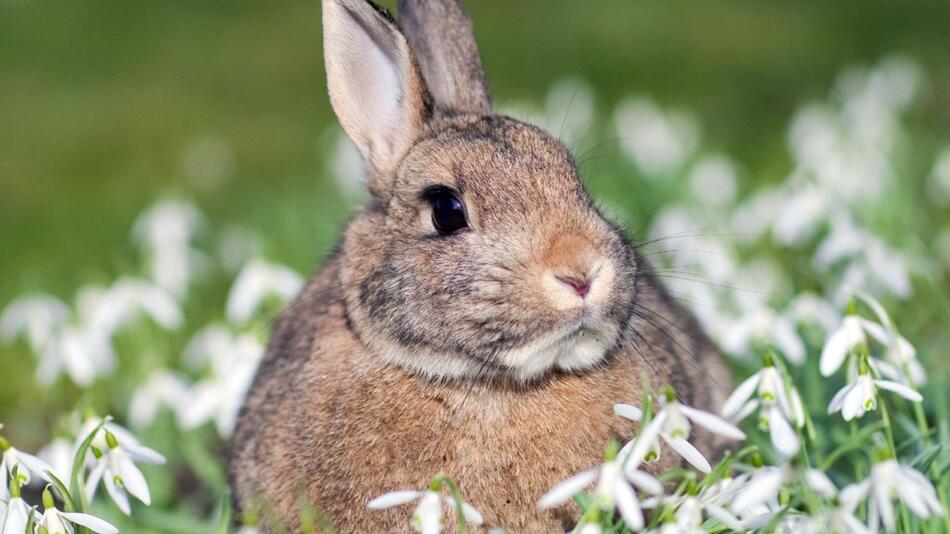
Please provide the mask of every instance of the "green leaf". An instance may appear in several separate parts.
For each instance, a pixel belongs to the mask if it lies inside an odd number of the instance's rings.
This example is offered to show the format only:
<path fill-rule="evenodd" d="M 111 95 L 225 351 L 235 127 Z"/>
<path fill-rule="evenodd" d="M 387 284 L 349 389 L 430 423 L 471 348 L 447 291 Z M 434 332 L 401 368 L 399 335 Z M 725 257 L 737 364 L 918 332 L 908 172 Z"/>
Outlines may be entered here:
<path fill-rule="evenodd" d="M 924 472 L 930 469 L 931 466 L 943 449 L 943 444 L 938 444 L 930 447 L 918 454 L 910 463 L 910 465 L 919 471 Z"/>
<path fill-rule="evenodd" d="M 84 468 L 86 455 L 92 442 L 99 431 L 106 423 L 112 420 L 112 416 L 106 416 L 100 422 L 85 438 L 82 442 L 75 455 L 73 461 L 73 467 L 70 480 L 71 495 L 78 497 L 77 508 L 79 512 L 85 512 L 88 504 L 84 492 L 83 483 L 81 475 Z"/>
<path fill-rule="evenodd" d="M 70 512 L 76 511 L 76 505 L 71 494 L 62 481 L 51 471 L 47 470 L 45 473 L 50 482 L 51 487 L 59 499 L 63 503 L 65 511 Z"/>
<path fill-rule="evenodd" d="M 872 435 L 885 427 L 882 421 L 877 421 L 866 426 L 857 432 L 852 434 L 840 445 L 825 457 L 820 467 L 821 471 L 826 471 L 834 464 L 837 459 L 854 450 L 866 448 Z"/>

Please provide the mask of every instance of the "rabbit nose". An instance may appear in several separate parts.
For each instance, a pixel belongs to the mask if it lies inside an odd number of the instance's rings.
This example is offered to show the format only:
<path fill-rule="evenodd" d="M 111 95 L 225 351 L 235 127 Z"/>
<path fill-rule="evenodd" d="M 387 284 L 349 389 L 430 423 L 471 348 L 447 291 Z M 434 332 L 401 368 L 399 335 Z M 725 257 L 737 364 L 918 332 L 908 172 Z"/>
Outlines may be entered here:
<path fill-rule="evenodd" d="M 589 292 L 591 283 L 588 278 L 579 278 L 564 276 L 556 276 L 557 280 L 561 283 L 571 288 L 582 299 L 586 297 Z"/>

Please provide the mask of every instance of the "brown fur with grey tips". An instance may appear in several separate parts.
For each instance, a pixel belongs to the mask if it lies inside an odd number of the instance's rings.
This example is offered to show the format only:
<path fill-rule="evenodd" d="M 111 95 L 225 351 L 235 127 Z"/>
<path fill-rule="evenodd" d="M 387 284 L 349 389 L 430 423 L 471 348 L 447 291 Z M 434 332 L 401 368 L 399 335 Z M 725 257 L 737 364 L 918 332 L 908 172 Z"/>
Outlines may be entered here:
<path fill-rule="evenodd" d="M 301 495 L 344 532 L 408 531 L 410 506 L 381 511 L 368 510 L 367 501 L 389 490 L 424 488 L 433 475 L 444 471 L 459 484 L 466 499 L 485 515 L 486 526 L 501 526 L 512 532 L 550 532 L 571 527 L 578 513 L 573 504 L 545 512 L 536 508 L 538 498 L 561 480 L 599 463 L 608 439 L 629 440 L 637 425 L 613 415 L 613 403 L 642 401 L 641 376 L 647 376 L 653 387 L 671 383 L 685 403 L 711 410 L 719 407 L 730 380 L 720 356 L 690 315 L 669 297 L 626 237 L 597 211 L 584 189 L 569 151 L 542 130 L 492 113 L 470 25 L 455 0 L 400 2 L 408 41 L 393 21 L 364 0 L 324 0 L 325 51 L 331 100 L 342 125 L 366 158 L 373 200 L 348 224 L 337 250 L 277 321 L 268 349 L 238 422 L 229 468 L 237 505 L 242 509 L 260 507 L 290 530 L 299 529 Z M 435 231 L 424 192 L 435 185 L 453 191 L 464 203 L 469 228 L 445 236 Z M 589 294 L 580 297 L 558 281 L 558 277 L 589 279 Z M 710 436 L 696 432 L 699 449 L 711 451 Z M 675 454 L 668 453 L 652 469 L 676 465 Z M 459 39 L 439 40 L 436 24 Z M 450 13 L 444 21 L 432 13 Z"/>

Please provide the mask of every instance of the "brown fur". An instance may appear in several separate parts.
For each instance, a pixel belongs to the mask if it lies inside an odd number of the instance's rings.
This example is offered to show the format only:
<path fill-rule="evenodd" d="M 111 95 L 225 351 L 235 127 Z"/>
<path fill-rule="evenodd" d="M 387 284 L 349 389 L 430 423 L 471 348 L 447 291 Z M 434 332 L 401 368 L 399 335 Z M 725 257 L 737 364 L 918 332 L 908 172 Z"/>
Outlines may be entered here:
<path fill-rule="evenodd" d="M 572 504 L 549 512 L 537 509 L 537 499 L 559 481 L 599 463 L 608 439 L 629 440 L 637 425 L 612 414 L 616 402 L 641 403 L 643 375 L 656 387 L 670 383 L 685 403 L 704 409 L 717 409 L 730 385 L 724 362 L 692 317 L 669 297 L 623 235 L 597 212 L 586 194 L 570 153 L 544 132 L 509 118 L 461 110 L 438 96 L 427 111 L 417 75 L 404 78 L 402 91 L 413 93 L 393 135 L 373 138 L 375 146 L 360 141 L 379 134 L 351 114 L 345 84 L 338 86 L 333 107 L 367 159 L 391 154 L 371 165 L 374 200 L 349 223 L 338 250 L 278 320 L 268 350 L 242 412 L 232 447 L 230 470 L 238 508 L 271 508 L 274 519 L 292 530 L 299 529 L 301 494 L 343 532 L 407 531 L 410 506 L 374 512 L 365 503 L 388 490 L 424 488 L 434 475 L 443 471 L 459 484 L 466 499 L 485 515 L 486 526 L 502 526 L 510 532 L 539 532 L 570 528 L 578 512 Z M 435 234 L 422 192 L 433 184 L 453 189 L 464 201 L 470 228 L 446 237 Z M 590 297 L 583 303 L 554 282 L 550 275 L 592 279 Z M 520 352 L 527 346 L 552 336 L 561 355 L 542 366 L 535 361 L 547 351 Z M 395 24 L 374 19 L 359 23 L 389 33 L 382 42 L 401 42 Z M 343 6 L 358 17 L 379 17 L 360 7 L 362 0 L 324 0 Z M 708 436 L 696 430 L 694 441 L 706 452 L 715 447 Z M 665 453 L 653 470 L 678 464 L 674 453 Z M 416 66 L 409 50 L 396 64 Z M 571 359 L 581 346 L 589 347 L 586 358 Z M 327 50 L 328 72 L 334 59 L 335 50 Z M 380 152 L 379 141 L 394 143 Z"/>

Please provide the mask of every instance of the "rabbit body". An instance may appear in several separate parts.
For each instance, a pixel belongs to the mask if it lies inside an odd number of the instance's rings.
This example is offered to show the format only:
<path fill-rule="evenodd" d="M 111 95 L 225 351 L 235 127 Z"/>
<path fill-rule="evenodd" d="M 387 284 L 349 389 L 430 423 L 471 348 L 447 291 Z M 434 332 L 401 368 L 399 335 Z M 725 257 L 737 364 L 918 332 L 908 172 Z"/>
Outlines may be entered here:
<path fill-rule="evenodd" d="M 550 488 L 571 475 L 600 464 L 608 440 L 630 440 L 637 424 L 612 414 L 615 402 L 641 402 L 644 376 L 654 388 L 670 383 L 686 404 L 709 410 L 718 408 L 731 380 L 720 356 L 692 316 L 671 299 L 622 232 L 600 215 L 587 196 L 569 151 L 543 131 L 510 118 L 493 115 L 469 24 L 455 0 L 399 2 L 407 37 L 389 17 L 364 0 L 324 0 L 324 41 L 331 100 L 345 130 L 359 147 L 367 164 L 372 201 L 349 222 L 337 249 L 277 321 L 269 346 L 240 417 L 231 450 L 230 471 L 238 509 L 257 510 L 264 520 L 297 531 L 307 503 L 343 532 L 384 532 L 409 530 L 410 505 L 380 511 L 367 509 L 367 501 L 391 490 L 424 488 L 436 473 L 445 473 L 459 485 L 466 500 L 484 515 L 486 527 L 499 526 L 511 532 L 553 532 L 571 528 L 578 517 L 575 505 L 540 511 L 536 502 Z M 706 453 L 718 445 L 697 428 L 692 441 Z M 674 454 L 664 454 L 651 470 L 679 464 Z M 428 25 L 435 19 L 443 28 L 435 33 Z"/>

